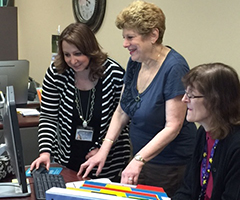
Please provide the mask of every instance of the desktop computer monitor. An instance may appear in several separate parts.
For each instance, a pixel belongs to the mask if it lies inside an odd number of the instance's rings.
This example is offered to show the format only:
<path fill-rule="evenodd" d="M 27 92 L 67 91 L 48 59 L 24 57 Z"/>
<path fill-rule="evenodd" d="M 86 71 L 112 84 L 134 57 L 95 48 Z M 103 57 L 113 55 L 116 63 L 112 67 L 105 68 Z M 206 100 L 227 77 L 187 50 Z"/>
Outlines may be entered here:
<path fill-rule="evenodd" d="M 11 164 L 13 168 L 16 178 L 18 182 L 16 183 L 4 182 L 6 183 L 0 183 L 0 198 L 7 197 L 22 197 L 27 196 L 31 193 L 29 184 L 27 184 L 25 171 L 25 167 L 24 163 L 22 146 L 20 133 L 17 114 L 14 94 L 14 90 L 13 86 L 7 86 L 6 91 L 5 100 L 3 110 L 3 125 L 4 137 L 6 146 L 6 150 L 9 155 Z"/>
<path fill-rule="evenodd" d="M 18 105 L 25 105 L 27 104 L 28 96 L 28 89 L 29 69 L 29 61 L 25 60 L 11 60 L 7 61 L 0 61 L 0 92 L 1 90 L 5 96 L 6 92 L 6 86 L 13 86 L 15 91 L 15 103 Z"/>

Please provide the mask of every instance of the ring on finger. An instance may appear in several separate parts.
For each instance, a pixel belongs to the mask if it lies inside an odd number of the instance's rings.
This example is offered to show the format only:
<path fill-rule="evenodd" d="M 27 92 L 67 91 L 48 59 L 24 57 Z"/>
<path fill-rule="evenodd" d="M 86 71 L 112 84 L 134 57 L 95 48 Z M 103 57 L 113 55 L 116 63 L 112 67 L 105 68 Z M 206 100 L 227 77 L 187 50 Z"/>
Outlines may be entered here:
<path fill-rule="evenodd" d="M 128 177 L 129 182 L 130 181 L 133 181 L 133 178 L 132 177 Z"/>

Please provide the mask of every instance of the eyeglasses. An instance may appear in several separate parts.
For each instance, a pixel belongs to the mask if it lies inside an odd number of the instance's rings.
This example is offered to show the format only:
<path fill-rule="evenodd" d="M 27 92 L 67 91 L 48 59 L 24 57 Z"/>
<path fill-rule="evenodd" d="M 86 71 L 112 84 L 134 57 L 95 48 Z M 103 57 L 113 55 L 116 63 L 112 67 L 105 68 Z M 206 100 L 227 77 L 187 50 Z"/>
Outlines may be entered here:
<path fill-rule="evenodd" d="M 190 99 L 199 98 L 203 98 L 204 96 L 203 95 L 199 96 L 196 96 L 192 94 L 189 94 L 185 89 L 185 93 L 189 100 Z"/>

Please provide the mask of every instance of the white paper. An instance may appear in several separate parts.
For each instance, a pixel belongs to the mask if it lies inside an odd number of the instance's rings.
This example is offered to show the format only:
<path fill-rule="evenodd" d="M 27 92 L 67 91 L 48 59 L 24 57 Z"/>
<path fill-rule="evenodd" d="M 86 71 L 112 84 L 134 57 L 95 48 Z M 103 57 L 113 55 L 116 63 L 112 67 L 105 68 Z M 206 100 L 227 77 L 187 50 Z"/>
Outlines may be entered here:
<path fill-rule="evenodd" d="M 24 116 L 39 116 L 40 114 L 40 113 L 37 109 L 27 108 L 17 108 L 17 112 L 23 115 Z"/>

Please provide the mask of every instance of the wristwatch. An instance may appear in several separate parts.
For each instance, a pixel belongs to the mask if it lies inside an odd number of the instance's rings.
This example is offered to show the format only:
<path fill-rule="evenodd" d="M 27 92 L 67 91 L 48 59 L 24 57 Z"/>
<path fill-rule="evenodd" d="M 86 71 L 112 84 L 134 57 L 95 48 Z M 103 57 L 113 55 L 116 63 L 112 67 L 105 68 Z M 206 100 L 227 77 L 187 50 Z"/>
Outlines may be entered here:
<path fill-rule="evenodd" d="M 134 157 L 135 160 L 142 162 L 145 164 L 146 162 L 142 157 L 140 154 L 136 154 Z"/>

